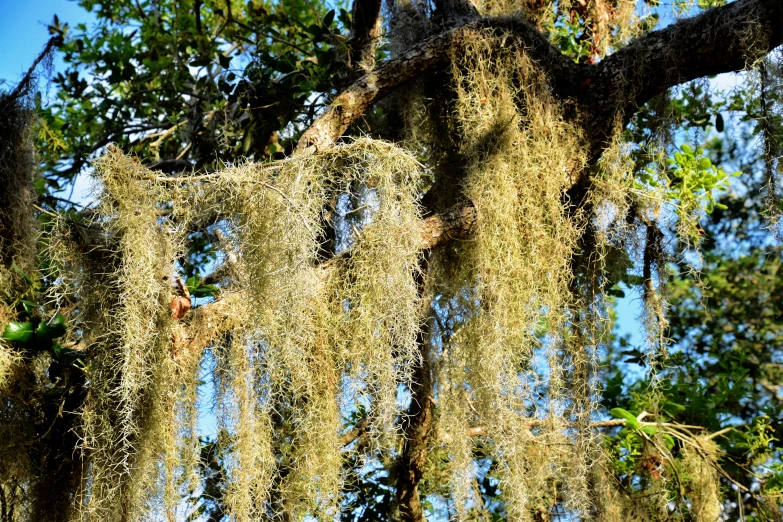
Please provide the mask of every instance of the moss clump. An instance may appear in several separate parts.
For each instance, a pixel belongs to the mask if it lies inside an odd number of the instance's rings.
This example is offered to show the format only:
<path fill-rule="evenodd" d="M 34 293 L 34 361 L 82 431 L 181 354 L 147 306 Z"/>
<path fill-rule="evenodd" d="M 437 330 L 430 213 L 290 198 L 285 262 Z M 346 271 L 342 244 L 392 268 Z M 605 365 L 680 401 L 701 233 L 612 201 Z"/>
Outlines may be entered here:
<path fill-rule="evenodd" d="M 442 427 L 450 431 L 455 461 L 470 466 L 470 441 L 464 425 L 483 425 L 500 458 L 509 510 L 519 517 L 536 510 L 553 481 L 569 483 L 571 507 L 584 510 L 584 466 L 557 445 L 565 441 L 564 423 L 588 419 L 592 406 L 592 385 L 587 375 L 577 375 L 576 368 L 590 364 L 590 350 L 565 334 L 577 303 L 570 292 L 571 262 L 581 230 L 580 218 L 568 214 L 562 197 L 585 160 L 577 129 L 564 121 L 560 105 L 548 93 L 546 81 L 522 52 L 494 52 L 493 35 L 476 33 L 455 56 L 453 73 L 456 94 L 455 115 L 468 172 L 461 190 L 476 205 L 478 228 L 473 239 L 461 246 L 460 271 L 450 281 L 456 295 L 462 294 L 461 308 L 465 319 L 443 352 L 439 395 L 443 397 Z M 532 433 L 530 427 L 530 417 L 545 421 Z M 590 436 L 588 431 L 575 433 L 577 441 Z M 456 490 L 468 491 L 469 483 L 455 484 Z M 546 364 L 544 372 L 535 364 Z M 469 477 L 469 471 L 456 472 Z"/>
<path fill-rule="evenodd" d="M 35 173 L 35 160 L 32 147 L 32 132 L 33 111 L 27 104 L 25 97 L 16 97 L 6 94 L 0 94 L 0 264 L 8 269 L 13 263 L 29 273 L 34 266 L 37 229 L 32 207 L 36 197 L 33 188 L 33 181 Z"/>
<path fill-rule="evenodd" d="M 93 224 L 105 234 L 104 257 L 109 266 L 95 267 L 83 281 L 82 306 L 93 329 L 87 332 L 89 363 L 85 373 L 91 383 L 84 408 L 81 433 L 89 459 L 84 478 L 87 497 L 82 504 L 87 516 L 117 520 L 122 510 L 136 511 L 145 504 L 155 482 L 150 470 L 161 451 L 172 452 L 172 447 L 161 448 L 170 438 L 164 435 L 170 415 L 171 383 L 171 341 L 173 322 L 167 307 L 172 296 L 171 282 L 175 273 L 173 266 L 178 244 L 176 227 L 159 216 L 155 184 L 137 181 L 143 166 L 115 149 L 111 150 L 95 164 L 103 188 L 99 209 Z"/>
<path fill-rule="evenodd" d="M 175 518 L 182 493 L 195 487 L 197 379 L 204 351 L 214 354 L 219 424 L 225 433 L 223 452 L 227 476 L 226 507 L 236 520 L 255 520 L 272 508 L 295 514 L 335 515 L 342 482 L 341 407 L 348 393 L 342 384 L 351 381 L 369 405 L 367 441 L 377 441 L 395 432 L 397 386 L 410 379 L 421 319 L 417 287 L 421 214 L 417 203 L 419 162 L 390 143 L 357 140 L 316 157 L 286 160 L 269 166 L 240 165 L 212 175 L 177 178 L 159 177 L 113 147 L 95 163 L 101 190 L 99 206 L 79 238 L 67 227 L 53 226 L 49 250 L 59 279 L 53 297 L 76 291 L 80 305 L 75 320 L 84 327 L 89 363 L 85 371 L 90 384 L 79 427 L 85 464 L 77 517 L 116 520 L 166 513 Z M 183 231 L 206 222 L 224 253 L 224 264 L 215 271 L 222 292 L 215 302 L 187 313 L 180 321 L 172 317 L 168 304 L 176 297 L 177 260 L 186 242 Z M 353 228 L 346 232 L 351 248 L 325 263 L 324 251 L 329 230 L 323 211 L 344 197 L 357 203 Z"/>

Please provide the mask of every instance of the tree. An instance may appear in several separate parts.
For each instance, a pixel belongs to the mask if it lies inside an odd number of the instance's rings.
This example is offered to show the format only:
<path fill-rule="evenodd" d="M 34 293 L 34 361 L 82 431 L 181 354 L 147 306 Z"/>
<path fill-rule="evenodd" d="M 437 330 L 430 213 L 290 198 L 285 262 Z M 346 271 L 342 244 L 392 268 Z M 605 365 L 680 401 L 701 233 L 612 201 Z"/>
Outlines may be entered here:
<path fill-rule="evenodd" d="M 58 93 L 48 106 L 32 93 L 32 74 L 0 100 L 2 273 L 0 516 L 2 520 L 270 519 L 423 520 L 428 516 L 486 520 L 615 519 L 654 520 L 780 519 L 779 376 L 778 256 L 767 233 L 740 233 L 776 218 L 780 139 L 779 47 L 783 42 L 783 4 L 775 0 L 674 2 L 684 17 L 657 26 L 667 11 L 655 1 L 618 0 L 381 2 L 355 0 L 351 11 L 295 2 L 81 0 L 98 14 L 94 28 L 51 25 L 52 43 L 71 66 L 53 79 Z M 640 289 L 645 306 L 646 347 L 630 347 L 612 334 L 613 305 L 623 285 Z M 90 163 L 101 185 L 97 204 L 84 208 L 58 195 Z M 198 438 L 203 370 L 209 369 L 220 433 L 214 440 Z M 728 96 L 705 92 L 701 78 L 745 69 L 745 88 Z M 720 139 L 727 115 L 746 139 Z M 737 185 L 724 168 L 738 165 L 745 194 L 737 198 Z M 626 374 L 634 362 L 648 371 L 636 382 Z M 733 487 L 744 495 L 733 509 Z"/>

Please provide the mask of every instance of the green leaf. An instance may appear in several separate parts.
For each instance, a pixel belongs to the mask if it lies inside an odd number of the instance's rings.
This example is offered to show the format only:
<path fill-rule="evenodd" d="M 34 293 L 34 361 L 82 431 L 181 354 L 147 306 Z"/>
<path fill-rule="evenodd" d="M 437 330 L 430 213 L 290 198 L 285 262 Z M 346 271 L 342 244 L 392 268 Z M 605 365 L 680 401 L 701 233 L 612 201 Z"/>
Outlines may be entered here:
<path fill-rule="evenodd" d="M 36 339 L 39 341 L 51 341 L 52 337 L 52 333 L 46 321 L 41 321 L 38 325 L 35 330 Z"/>
<path fill-rule="evenodd" d="M 38 307 L 37 303 L 32 302 L 27 300 L 22 300 L 21 303 L 26 314 L 30 316 L 36 311 Z"/>
<path fill-rule="evenodd" d="M 35 283 L 32 278 L 26 274 L 23 270 L 18 267 L 17 265 L 13 264 L 12 269 L 18 273 L 29 285 L 35 287 Z"/>
<path fill-rule="evenodd" d="M 58 362 L 64 366 L 69 367 L 74 366 L 72 367 L 83 368 L 85 363 L 82 361 L 83 352 L 76 350 L 61 347 L 56 343 L 54 344 L 60 348 L 56 352 Z"/>
<path fill-rule="evenodd" d="M 191 291 L 191 295 L 198 298 L 203 297 L 209 297 L 214 296 L 220 293 L 220 288 L 214 285 L 200 285 Z"/>
<path fill-rule="evenodd" d="M 32 323 L 28 322 L 10 322 L 6 327 L 2 335 L 2 338 L 7 341 L 16 342 L 27 342 L 32 338 L 34 333 Z"/>
<path fill-rule="evenodd" d="M 683 405 L 679 404 L 669 401 L 665 401 L 663 405 L 662 404 L 662 409 L 667 413 L 673 416 L 684 412 L 687 408 Z"/>
<path fill-rule="evenodd" d="M 650 425 L 646 426 L 642 426 L 641 431 L 648 435 L 652 436 L 656 434 L 659 430 L 658 426 L 653 426 Z"/>
<path fill-rule="evenodd" d="M 43 177 L 36 177 L 33 181 L 33 187 L 36 194 L 40 196 L 46 192 L 46 179 Z"/>
<path fill-rule="evenodd" d="M 62 336 L 66 334 L 67 328 L 65 318 L 60 312 L 57 312 L 50 320 L 48 323 L 49 329 L 51 333 L 52 338 L 57 338 Z"/>
<path fill-rule="evenodd" d="M 252 145 L 253 141 L 252 131 L 250 127 L 248 127 L 245 132 L 242 142 L 242 148 L 243 154 L 247 154 L 250 149 Z"/>
<path fill-rule="evenodd" d="M 334 9 L 331 9 L 325 16 L 323 22 L 323 26 L 328 29 L 331 26 L 336 14 Z"/>
<path fill-rule="evenodd" d="M 41 321 L 35 331 L 37 340 L 45 342 L 49 342 L 53 339 L 63 336 L 66 332 L 66 328 L 65 319 L 63 315 L 58 312 L 48 321 Z"/>
<path fill-rule="evenodd" d="M 192 276 L 186 279 L 186 288 L 187 286 L 189 292 L 192 294 L 199 285 L 199 277 L 197 276 Z"/>
<path fill-rule="evenodd" d="M 627 420 L 626 421 L 626 426 L 630 427 L 633 429 L 640 429 L 641 426 L 635 416 L 626 410 L 621 408 L 614 408 L 610 410 L 610 413 L 613 417 Z"/>
<path fill-rule="evenodd" d="M 664 441 L 667 447 L 667 449 L 671 451 L 674 447 L 675 446 L 675 442 L 672 436 L 667 433 L 663 433 L 662 432 L 661 437 Z"/>

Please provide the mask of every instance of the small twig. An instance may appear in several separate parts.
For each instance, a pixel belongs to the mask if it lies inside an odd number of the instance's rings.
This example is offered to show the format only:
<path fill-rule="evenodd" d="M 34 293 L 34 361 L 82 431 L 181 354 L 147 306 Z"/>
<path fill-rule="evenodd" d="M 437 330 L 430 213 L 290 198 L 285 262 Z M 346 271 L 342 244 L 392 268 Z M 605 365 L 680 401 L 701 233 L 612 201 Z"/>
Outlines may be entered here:
<path fill-rule="evenodd" d="M 675 423 L 657 422 L 639 422 L 640 426 L 656 426 L 674 428 L 684 428 L 698 430 L 706 430 L 706 428 L 701 426 L 683 425 Z M 628 420 L 624 419 L 611 419 L 613 420 L 600 421 L 589 424 L 591 428 L 609 428 L 626 426 Z M 468 436 L 474 436 L 485 435 L 489 432 L 486 427 L 480 426 L 467 429 Z M 546 425 L 549 421 L 546 419 L 528 419 L 522 423 L 530 427 L 538 427 Z M 566 427 L 572 426 L 571 424 L 567 424 Z"/>
<path fill-rule="evenodd" d="M 367 419 L 368 418 L 364 417 L 357 422 L 351 430 L 341 436 L 340 441 L 342 446 L 346 446 L 350 444 L 362 436 L 363 436 L 367 429 Z"/>
<path fill-rule="evenodd" d="M 735 426 L 731 426 L 723 429 L 711 434 L 706 437 L 707 441 L 717 437 L 722 435 L 739 427 L 744 426 L 744 424 L 742 424 Z"/>
<path fill-rule="evenodd" d="M 147 135 L 141 138 L 141 142 L 155 137 L 159 138 L 150 144 L 150 148 L 157 149 L 165 139 L 175 132 L 177 129 L 186 124 L 188 120 L 184 119 L 171 127 L 165 130 Z"/>
<path fill-rule="evenodd" d="M 35 204 L 32 204 L 33 207 L 43 213 L 52 217 L 58 218 L 60 217 L 56 214 L 46 210 L 39 206 Z"/>
<path fill-rule="evenodd" d="M 346 216 L 352 213 L 357 212 L 364 209 L 369 207 L 368 203 L 354 209 L 346 212 L 343 214 Z"/>
<path fill-rule="evenodd" d="M 192 142 L 190 143 L 189 143 L 175 159 L 176 160 L 180 160 L 185 156 L 192 146 Z"/>
<path fill-rule="evenodd" d="M 294 43 L 272 35 L 264 35 L 272 40 L 282 44 L 287 45 L 299 51 L 306 56 L 308 55 L 308 52 L 301 47 Z"/>

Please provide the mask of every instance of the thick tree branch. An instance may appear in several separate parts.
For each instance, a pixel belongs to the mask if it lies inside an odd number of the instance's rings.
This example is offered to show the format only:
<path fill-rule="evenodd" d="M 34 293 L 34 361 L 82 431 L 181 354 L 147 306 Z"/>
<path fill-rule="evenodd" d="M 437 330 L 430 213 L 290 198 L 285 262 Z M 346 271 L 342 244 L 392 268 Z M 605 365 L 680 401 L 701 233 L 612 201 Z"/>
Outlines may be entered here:
<path fill-rule="evenodd" d="M 357 64 L 361 64 L 366 61 L 371 64 L 375 49 L 375 44 L 380 36 L 380 24 L 381 0 L 354 0 L 352 14 L 351 37 L 349 41 L 351 65 Z"/>
<path fill-rule="evenodd" d="M 455 239 L 463 239 L 469 237 L 472 233 L 475 227 L 476 215 L 476 210 L 472 203 L 467 202 L 457 204 L 440 214 L 428 217 L 424 220 L 422 228 L 422 249 L 430 249 L 448 242 Z"/>
<path fill-rule="evenodd" d="M 779 0 L 739 0 L 726 6 L 712 9 L 696 17 L 679 21 L 662 30 L 643 36 L 596 65 L 578 65 L 551 45 L 535 26 L 526 21 L 513 18 L 489 18 L 471 22 L 430 37 L 415 45 L 399 57 L 383 64 L 348 87 L 301 137 L 297 149 L 297 154 L 308 154 L 331 147 L 366 110 L 400 85 L 449 60 L 467 34 L 476 30 L 489 29 L 512 36 L 498 41 L 498 45 L 512 45 L 524 50 L 549 76 L 554 93 L 562 99 L 576 98 L 587 133 L 592 159 L 597 159 L 618 124 L 624 125 L 647 100 L 673 86 L 696 78 L 739 70 L 783 43 L 783 3 Z"/>
<path fill-rule="evenodd" d="M 624 126 L 644 103 L 671 87 L 697 78 L 741 70 L 783 43 L 783 0 L 739 0 L 725 6 L 711 9 L 695 17 L 681 20 L 661 30 L 652 32 L 636 40 L 598 64 L 587 68 L 579 103 L 585 114 L 586 129 L 593 148 L 592 157 L 597 157 L 619 124 Z"/>
<path fill-rule="evenodd" d="M 418 280 L 419 296 L 424 314 L 430 316 L 423 324 L 418 336 L 417 341 L 420 356 L 414 365 L 412 378 L 409 385 L 410 397 L 410 404 L 407 415 L 403 417 L 402 428 L 404 435 L 403 447 L 397 459 L 396 474 L 396 494 L 401 522 L 426 522 L 423 505 L 418 489 L 418 485 L 422 479 L 427 462 L 430 440 L 433 434 L 434 420 L 434 386 L 430 355 L 430 330 L 432 309 L 431 304 L 431 288 L 426 284 L 429 265 L 429 256 L 424 256 L 421 260 L 421 276 Z"/>
<path fill-rule="evenodd" d="M 332 147 L 346 130 L 372 106 L 401 84 L 448 60 L 468 34 L 477 30 L 488 29 L 503 33 L 510 33 L 512 37 L 499 41 L 498 45 L 514 45 L 524 49 L 550 76 L 556 88 L 565 92 L 575 92 L 574 86 L 578 86 L 579 67 L 553 47 L 535 26 L 524 20 L 502 17 L 475 21 L 430 37 L 415 45 L 396 58 L 385 63 L 355 82 L 333 100 L 331 105 L 302 136 L 297 147 L 297 154 L 309 154 Z"/>
<path fill-rule="evenodd" d="M 408 412 L 403 451 L 398 460 L 399 465 L 397 481 L 397 496 L 401 518 L 405 522 L 426 522 L 424 515 L 424 509 L 418 490 L 418 485 L 423 475 L 427 462 L 428 446 L 432 428 L 433 403 L 431 397 L 423 394 L 432 390 L 432 384 L 428 375 L 429 367 L 425 365 L 415 377 L 426 379 L 424 383 L 420 384 L 416 381 L 411 390 L 411 406 Z"/>

